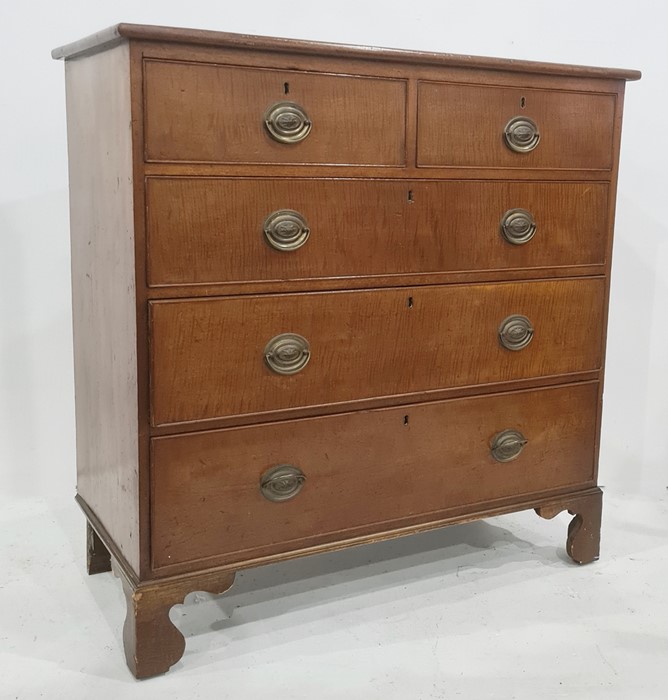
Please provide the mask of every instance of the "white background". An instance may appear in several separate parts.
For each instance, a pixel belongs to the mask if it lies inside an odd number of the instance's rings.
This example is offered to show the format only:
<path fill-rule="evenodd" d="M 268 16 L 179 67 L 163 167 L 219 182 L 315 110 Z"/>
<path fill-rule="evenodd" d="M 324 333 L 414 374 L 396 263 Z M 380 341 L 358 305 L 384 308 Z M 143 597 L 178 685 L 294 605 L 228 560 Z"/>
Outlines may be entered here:
<path fill-rule="evenodd" d="M 668 5 L 661 0 L 514 0 L 511 4 L 494 0 L 338 2 L 256 0 L 232 1 L 117 0 L 112 3 L 26 0 L 0 3 L 0 69 L 2 73 L 0 101 L 0 483 L 8 496 L 73 492 L 75 474 L 65 111 L 63 65 L 50 59 L 50 49 L 120 21 L 202 28 L 327 41 L 641 69 L 644 79 L 627 87 L 619 184 L 601 457 L 601 483 L 611 488 L 654 495 L 668 486 L 668 274 L 668 226 L 666 219 L 668 148 L 667 104 L 668 66 Z"/>
<path fill-rule="evenodd" d="M 96 2 L 92 1 L 1 2 L 0 71 L 0 344 L 0 487 L 16 498 L 32 493 L 74 492 L 75 474 L 65 111 L 63 65 L 50 59 L 50 49 L 121 21 L 202 28 L 348 43 L 641 69 L 644 79 L 627 85 L 619 184 L 601 457 L 601 483 L 611 488 L 655 494 L 668 485 L 668 282 L 667 165 L 668 5 L 660 0 L 552 0 L 514 0 L 512 6 L 493 0 L 340 2 L 252 0 L 241 2 L 182 0 Z"/>
<path fill-rule="evenodd" d="M 232 697 L 261 697 L 247 685 L 267 683 L 266 697 L 288 698 L 296 676 L 313 688 L 302 697 L 352 697 L 335 683 L 368 681 L 363 698 L 388 697 L 389 681 L 401 699 L 445 696 L 416 690 L 412 680 L 436 678 L 470 697 L 509 697 L 508 687 L 519 689 L 517 697 L 561 697 L 567 687 L 588 700 L 617 687 L 620 693 L 604 697 L 665 698 L 665 585 L 665 529 L 668 452 L 668 228 L 666 222 L 668 147 L 668 4 L 663 0 L 531 0 L 349 1 L 340 2 L 151 0 L 15 2 L 0 0 L 0 503 L 0 531 L 10 553 L 8 585 L 1 584 L 0 645 L 9 644 L 3 676 L 18 696 L 89 697 L 105 687 L 108 697 L 147 697 L 149 687 L 162 697 L 194 698 L 201 673 L 212 672 L 212 688 L 227 688 Z M 150 686 L 132 686 L 120 655 L 121 593 L 112 577 L 83 575 L 83 521 L 73 502 L 75 474 L 65 111 L 63 65 L 50 59 L 50 49 L 121 21 L 202 28 L 348 43 L 642 69 L 643 81 L 628 84 L 620 168 L 600 480 L 607 487 L 604 556 L 594 569 L 570 569 L 555 555 L 554 543 L 563 547 L 564 522 L 542 523 L 509 516 L 502 526 L 479 523 L 432 536 L 335 554 L 244 574 L 222 606 L 241 607 L 219 635 L 221 610 L 212 602 L 198 624 L 182 668 Z M 640 691 L 636 683 L 656 673 L 656 692 Z M 310 639 L 334 650 L 330 655 L 312 653 Z M 484 695 L 476 679 L 485 677 L 492 691 Z M 212 633 L 202 635 L 203 624 L 213 616 Z M 391 680 L 377 685 L 378 667 Z M 271 589 L 282 576 L 295 582 Z M 184 607 L 186 623 L 196 608 Z"/>
<path fill-rule="evenodd" d="M 65 111 L 63 65 L 50 59 L 50 49 L 120 21 L 191 27 L 329 41 L 560 62 L 642 69 L 643 80 L 627 85 L 619 184 L 601 457 L 601 483 L 611 488 L 654 494 L 668 485 L 668 224 L 666 219 L 668 148 L 667 101 L 668 69 L 668 5 L 660 0 L 552 0 L 514 0 L 511 5 L 493 0 L 340 2 L 253 0 L 241 2 L 182 0 L 96 2 L 92 1 L 29 1 L 0 4 L 2 90 L 0 112 L 0 483 L 10 496 L 74 491 L 75 474 Z"/>

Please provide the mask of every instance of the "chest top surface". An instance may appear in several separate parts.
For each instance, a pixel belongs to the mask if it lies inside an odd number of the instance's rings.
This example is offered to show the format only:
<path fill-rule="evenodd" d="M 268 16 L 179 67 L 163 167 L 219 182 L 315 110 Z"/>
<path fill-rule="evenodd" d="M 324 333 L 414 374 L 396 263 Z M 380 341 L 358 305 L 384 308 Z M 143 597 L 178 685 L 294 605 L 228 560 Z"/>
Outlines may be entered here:
<path fill-rule="evenodd" d="M 121 23 L 79 40 L 54 49 L 51 56 L 55 59 L 68 59 L 104 50 L 127 39 L 164 42 L 228 48 L 290 53 L 294 54 L 357 58 L 384 61 L 456 67 L 465 67 L 553 75 L 634 80 L 639 80 L 642 74 L 638 70 L 574 65 L 444 53 L 419 51 L 290 39 L 205 30 Z"/>

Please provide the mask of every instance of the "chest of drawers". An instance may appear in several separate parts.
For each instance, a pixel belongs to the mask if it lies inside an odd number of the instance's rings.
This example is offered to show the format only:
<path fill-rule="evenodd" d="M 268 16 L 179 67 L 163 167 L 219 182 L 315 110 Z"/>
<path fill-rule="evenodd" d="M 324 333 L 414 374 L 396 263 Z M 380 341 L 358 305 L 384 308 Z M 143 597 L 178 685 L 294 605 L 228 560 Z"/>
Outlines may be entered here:
<path fill-rule="evenodd" d="M 612 235 L 624 85 L 638 72 L 329 45 L 190 30 L 120 25 L 53 53 L 65 59 L 70 173 L 77 442 L 77 499 L 87 517 L 89 573 L 116 568 L 129 602 L 124 632 L 127 661 L 137 678 L 163 673 L 182 656 L 185 642 L 167 615 L 192 590 L 225 591 L 241 568 L 533 507 L 543 517 L 572 512 L 566 549 L 577 563 L 598 558 L 601 505 L 597 468 Z"/>

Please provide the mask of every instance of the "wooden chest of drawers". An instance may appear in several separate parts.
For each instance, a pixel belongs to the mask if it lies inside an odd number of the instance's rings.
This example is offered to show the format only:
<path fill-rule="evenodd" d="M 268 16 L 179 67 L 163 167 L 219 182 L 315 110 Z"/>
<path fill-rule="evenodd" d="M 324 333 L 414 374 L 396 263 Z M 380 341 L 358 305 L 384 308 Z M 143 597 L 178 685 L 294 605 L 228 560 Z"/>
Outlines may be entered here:
<path fill-rule="evenodd" d="M 329 45 L 189 30 L 121 25 L 53 53 L 66 60 L 77 412 L 78 500 L 88 519 L 88 571 L 117 570 L 127 593 L 128 609 L 124 635 L 128 664 L 138 678 L 164 672 L 183 655 L 184 639 L 169 621 L 168 610 L 191 590 L 225 591 L 240 568 L 532 507 L 545 518 L 567 509 L 573 514 L 566 549 L 579 564 L 598 558 L 601 505 L 597 466 L 613 220 L 624 86 L 638 72 Z"/>

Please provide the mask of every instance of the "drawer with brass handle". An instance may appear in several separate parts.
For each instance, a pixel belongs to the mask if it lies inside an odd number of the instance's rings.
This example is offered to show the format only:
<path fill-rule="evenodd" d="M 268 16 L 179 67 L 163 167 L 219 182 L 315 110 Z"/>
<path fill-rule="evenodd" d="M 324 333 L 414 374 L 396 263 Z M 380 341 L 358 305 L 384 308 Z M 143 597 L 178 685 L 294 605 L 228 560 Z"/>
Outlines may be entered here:
<path fill-rule="evenodd" d="M 598 370 L 601 360 L 600 333 L 605 286 L 602 277 L 514 283 L 433 286 L 401 289 L 269 295 L 150 302 L 152 415 L 154 426 L 359 401 L 458 387 Z"/>
<path fill-rule="evenodd" d="M 266 471 L 261 478 L 260 483 L 260 488 L 263 496 L 268 500 L 274 502 L 279 502 L 291 499 L 298 495 L 302 488 L 306 479 L 304 473 L 298 468 L 288 464 L 273 467 Z"/>
<path fill-rule="evenodd" d="M 123 637 L 128 665 L 138 679 L 164 673 L 181 658 L 186 644 L 168 614 L 191 591 L 225 592 L 240 569 L 531 508 L 546 518 L 570 511 L 566 552 L 577 563 L 593 562 L 599 555 L 601 491 L 596 484 L 613 221 L 625 81 L 641 77 L 636 71 L 328 44 L 215 32 L 121 24 L 53 52 L 66 59 L 78 475 L 76 496 L 86 515 L 89 572 L 113 569 L 122 579 L 128 609 Z"/>
<path fill-rule="evenodd" d="M 282 70 L 273 70 L 171 61 L 144 60 L 145 159 L 154 162 L 259 163 L 404 166 L 406 161 L 406 80 Z"/>
<path fill-rule="evenodd" d="M 610 171 L 612 167 L 614 123 L 616 96 L 612 94 L 589 94 L 582 92 L 515 87 L 468 85 L 422 81 L 418 89 L 418 166 L 433 167 L 460 167 L 587 170 Z"/>
<path fill-rule="evenodd" d="M 288 375 L 295 374 L 305 368 L 310 358 L 310 347 L 308 341 L 300 335 L 291 333 L 283 333 L 270 340 L 264 350 L 264 358 L 269 369 L 278 374 Z"/>
<path fill-rule="evenodd" d="M 146 185 L 147 211 L 148 275 L 151 286 L 260 282 L 484 270 L 599 265 L 605 262 L 608 197 L 608 185 L 600 183 L 387 180 L 251 179 L 150 177 Z"/>
<path fill-rule="evenodd" d="M 593 479 L 597 391 L 596 382 L 562 387 L 410 405 L 400 407 L 153 439 L 152 548 L 154 569 L 228 563 L 354 537 L 364 526 L 377 525 L 376 532 L 441 518 L 448 509 L 469 507 L 483 502 L 587 484 Z"/>

